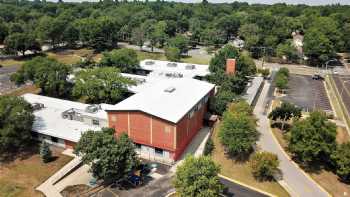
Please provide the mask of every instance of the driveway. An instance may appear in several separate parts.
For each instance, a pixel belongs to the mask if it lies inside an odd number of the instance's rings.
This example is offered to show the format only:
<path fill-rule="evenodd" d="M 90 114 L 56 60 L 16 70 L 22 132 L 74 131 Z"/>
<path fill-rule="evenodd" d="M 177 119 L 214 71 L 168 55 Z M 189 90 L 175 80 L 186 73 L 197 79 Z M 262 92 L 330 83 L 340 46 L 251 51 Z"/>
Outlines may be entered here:
<path fill-rule="evenodd" d="M 270 128 L 269 121 L 265 113 L 267 101 L 268 103 L 269 101 L 265 99 L 267 95 L 271 86 L 271 82 L 265 82 L 264 86 L 260 96 L 254 109 L 254 113 L 258 120 L 258 125 L 257 129 L 261 134 L 258 145 L 262 150 L 271 152 L 277 155 L 280 161 L 280 169 L 282 173 L 282 179 L 278 180 L 281 185 L 285 187 L 288 192 L 293 196 L 308 197 L 325 197 L 330 195 L 324 190 L 315 182 L 309 177 L 292 161 L 289 158 L 278 143 L 274 137 Z"/>

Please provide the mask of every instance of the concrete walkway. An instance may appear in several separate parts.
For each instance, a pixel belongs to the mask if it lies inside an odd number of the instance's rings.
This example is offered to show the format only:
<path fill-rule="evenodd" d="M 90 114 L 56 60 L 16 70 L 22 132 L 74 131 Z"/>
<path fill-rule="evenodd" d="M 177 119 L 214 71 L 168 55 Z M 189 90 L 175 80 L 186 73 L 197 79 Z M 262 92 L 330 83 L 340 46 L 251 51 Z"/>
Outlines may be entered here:
<path fill-rule="evenodd" d="M 36 189 L 44 193 L 46 195 L 44 196 L 53 197 L 62 197 L 59 190 L 54 186 L 55 183 L 63 177 L 74 168 L 81 163 L 81 161 L 79 157 L 76 157 L 58 171 L 39 186 Z"/>
<path fill-rule="evenodd" d="M 262 150 L 271 152 L 277 155 L 280 161 L 280 169 L 283 175 L 282 179 L 277 181 L 289 192 L 291 196 L 308 197 L 320 197 L 331 196 L 322 188 L 299 168 L 297 164 L 292 161 L 284 151 L 277 141 L 274 137 L 270 128 L 269 121 L 265 112 L 265 107 L 267 103 L 266 99 L 271 84 L 270 82 L 266 82 L 263 88 L 260 96 L 254 109 L 254 113 L 258 120 L 258 125 L 257 129 L 261 134 L 258 145 Z"/>

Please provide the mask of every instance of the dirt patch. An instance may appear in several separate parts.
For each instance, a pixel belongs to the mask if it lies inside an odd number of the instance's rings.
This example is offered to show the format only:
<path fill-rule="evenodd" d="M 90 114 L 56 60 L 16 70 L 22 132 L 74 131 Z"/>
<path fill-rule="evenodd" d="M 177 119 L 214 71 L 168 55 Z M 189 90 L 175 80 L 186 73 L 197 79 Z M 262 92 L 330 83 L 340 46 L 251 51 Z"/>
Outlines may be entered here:
<path fill-rule="evenodd" d="M 69 186 L 64 189 L 61 193 L 63 197 L 70 197 L 81 196 L 81 194 L 87 192 L 90 188 L 89 186 L 85 185 L 72 185 L 74 186 Z"/>
<path fill-rule="evenodd" d="M 346 129 L 347 128 L 341 127 L 337 127 L 337 134 L 336 139 L 337 143 L 342 144 L 350 141 L 350 137 Z"/>

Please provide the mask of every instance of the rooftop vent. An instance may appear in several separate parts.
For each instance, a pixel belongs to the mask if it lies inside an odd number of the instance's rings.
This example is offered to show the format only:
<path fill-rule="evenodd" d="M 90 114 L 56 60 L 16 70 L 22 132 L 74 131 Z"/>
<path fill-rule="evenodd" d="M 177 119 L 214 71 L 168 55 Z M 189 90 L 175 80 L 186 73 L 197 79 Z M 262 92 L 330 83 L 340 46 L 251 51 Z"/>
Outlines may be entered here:
<path fill-rule="evenodd" d="M 148 65 L 154 65 L 156 63 L 153 61 L 146 61 L 145 64 Z"/>
<path fill-rule="evenodd" d="M 171 67 L 177 67 L 177 63 L 171 62 L 170 62 L 166 64 L 168 65 L 166 66 Z"/>
<path fill-rule="evenodd" d="M 185 69 L 188 70 L 192 70 L 196 68 L 196 66 L 192 64 L 189 64 L 185 66 Z"/>
<path fill-rule="evenodd" d="M 165 89 L 164 92 L 166 92 L 171 93 L 175 91 L 177 89 L 174 87 L 169 87 Z"/>
<path fill-rule="evenodd" d="M 100 106 L 98 105 L 90 105 L 86 107 L 85 112 L 92 113 L 96 113 L 100 108 Z"/>
<path fill-rule="evenodd" d="M 33 103 L 32 106 L 34 111 L 40 110 L 40 109 L 44 108 L 44 104 L 40 103 Z"/>

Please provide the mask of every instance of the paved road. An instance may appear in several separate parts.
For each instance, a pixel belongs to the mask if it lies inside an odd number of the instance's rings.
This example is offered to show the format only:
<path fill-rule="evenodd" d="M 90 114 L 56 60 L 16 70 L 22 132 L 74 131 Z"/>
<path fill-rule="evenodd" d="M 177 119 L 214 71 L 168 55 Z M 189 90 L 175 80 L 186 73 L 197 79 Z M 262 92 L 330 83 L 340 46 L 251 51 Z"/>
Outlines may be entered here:
<path fill-rule="evenodd" d="M 280 161 L 280 168 L 282 173 L 283 179 L 278 181 L 283 185 L 287 185 L 287 189 L 292 196 L 309 197 L 322 197 L 329 196 L 326 192 L 319 187 L 316 183 L 305 175 L 285 154 L 281 148 L 276 140 L 274 140 L 273 135 L 270 129 L 269 121 L 265 113 L 264 114 L 267 100 L 265 99 L 269 91 L 271 84 L 270 82 L 266 82 L 264 86 L 255 108 L 254 113 L 258 119 L 258 129 L 261 134 L 260 138 L 258 142 L 258 146 L 263 150 L 271 152 L 277 154 Z"/>

